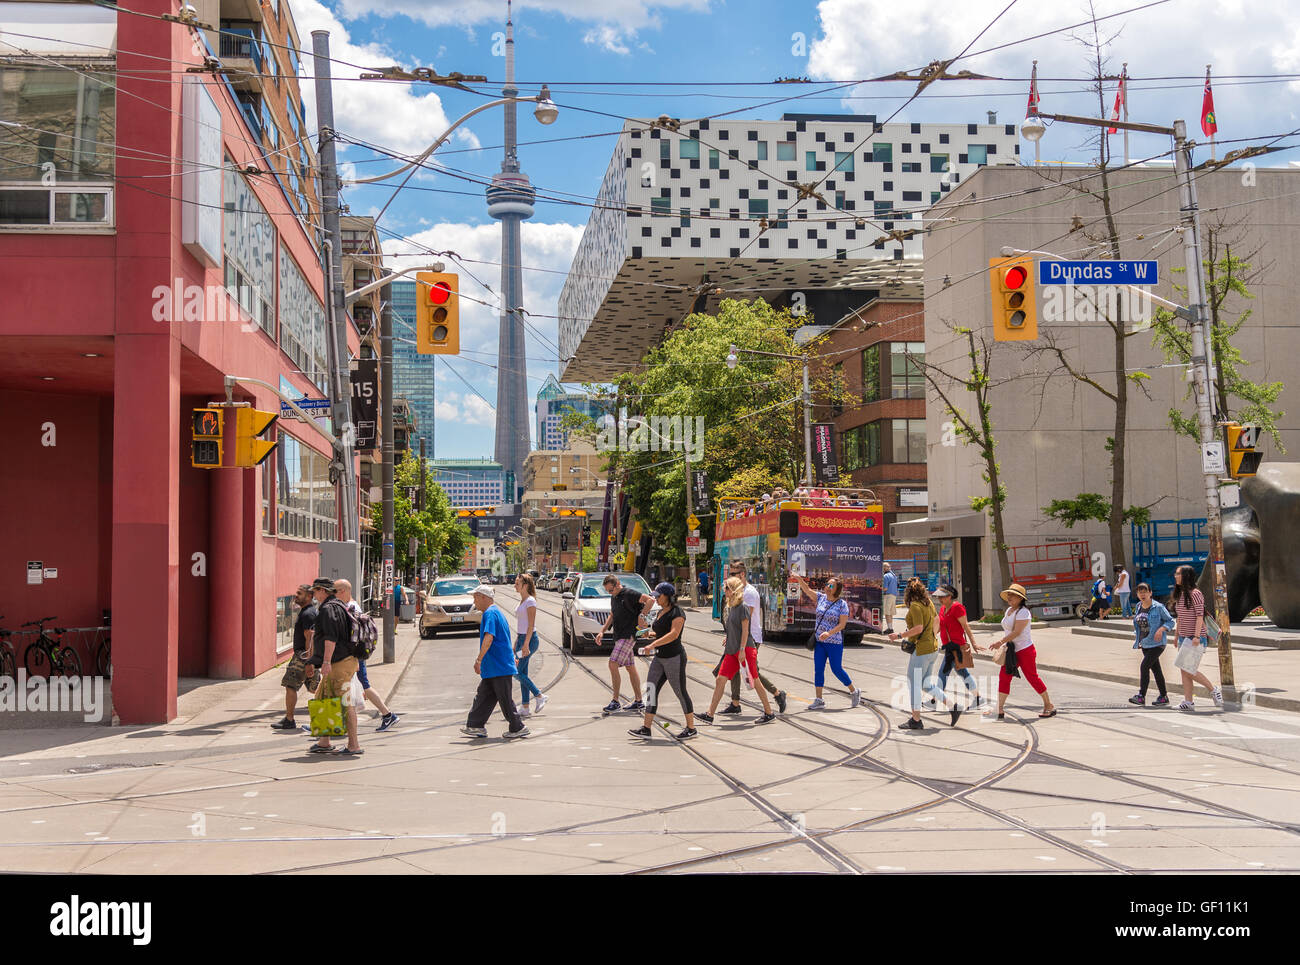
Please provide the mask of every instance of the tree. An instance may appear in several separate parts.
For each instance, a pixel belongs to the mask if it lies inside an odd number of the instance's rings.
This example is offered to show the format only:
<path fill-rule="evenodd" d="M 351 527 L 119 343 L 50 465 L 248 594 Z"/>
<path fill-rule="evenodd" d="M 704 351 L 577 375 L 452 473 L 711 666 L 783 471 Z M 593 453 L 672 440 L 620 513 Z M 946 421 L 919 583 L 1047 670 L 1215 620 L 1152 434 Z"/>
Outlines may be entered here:
<path fill-rule="evenodd" d="M 418 513 L 406 495 L 407 489 L 419 487 L 419 458 L 406 458 L 394 469 L 394 564 L 397 571 L 410 572 L 440 554 L 444 571 L 457 569 L 466 549 L 475 540 L 468 526 L 458 520 L 445 492 L 437 483 L 430 482 L 427 487 L 424 511 Z M 383 516 L 381 501 L 372 505 L 372 522 L 376 531 L 376 544 L 382 532 Z M 408 551 L 410 539 L 413 535 L 417 540 L 417 555 L 413 560 Z"/>
<path fill-rule="evenodd" d="M 1229 224 L 1222 219 L 1207 227 L 1204 264 L 1207 305 L 1210 316 L 1212 349 L 1215 367 L 1216 409 L 1221 417 L 1255 425 L 1271 435 L 1280 453 L 1285 454 L 1278 425 L 1286 413 L 1273 408 L 1284 387 L 1283 382 L 1257 382 L 1243 376 L 1242 369 L 1250 365 L 1232 341 L 1252 313 L 1252 309 L 1230 304 L 1236 299 L 1253 300 L 1249 285 L 1264 275 L 1271 266 L 1254 267 L 1262 249 L 1256 248 L 1243 253 L 1244 219 Z M 1180 326 L 1171 311 L 1158 311 L 1153 324 L 1153 343 L 1159 347 L 1167 361 L 1188 365 L 1192 358 L 1192 335 Z M 1170 424 L 1178 434 L 1200 441 L 1199 422 L 1195 414 L 1172 408 L 1168 411 Z M 1190 387 L 1184 395 L 1184 401 L 1193 394 Z M 1174 286 L 1185 294 L 1186 286 Z"/>
<path fill-rule="evenodd" d="M 988 494 L 972 496 L 969 502 L 973 511 L 989 513 L 993 531 L 993 543 L 1003 581 L 1011 577 L 1003 514 L 1008 492 L 1000 480 L 1000 466 L 996 458 L 996 442 L 991 414 L 990 394 L 996 383 L 990 377 L 993 347 L 983 335 L 977 336 L 971 328 L 949 324 L 950 331 L 966 338 L 969 367 L 965 375 L 955 375 L 926 359 L 907 356 L 918 365 L 944 406 L 945 413 L 951 418 L 954 437 L 964 445 L 976 447 L 984 466 L 982 477 L 988 488 Z M 955 400 L 956 390 L 963 390 L 974 397 L 974 414 L 969 413 Z"/>
<path fill-rule="evenodd" d="M 1028 355 L 1048 358 L 1052 367 L 1040 376 L 1040 394 L 1050 384 L 1055 388 L 1062 373 L 1079 387 L 1087 388 L 1112 405 L 1113 429 L 1107 444 L 1111 474 L 1111 491 L 1106 518 L 1112 563 L 1119 564 L 1125 561 L 1123 534 L 1127 427 L 1130 384 L 1146 392 L 1144 381 L 1150 377 L 1144 372 L 1127 371 L 1127 340 L 1146 327 L 1125 328 L 1125 300 L 1101 302 L 1094 298 L 1086 300 L 1097 321 L 1104 322 L 1111 332 L 1113 367 L 1105 374 L 1090 374 L 1085 363 L 1076 364 L 1068 357 L 1055 332 L 1040 325 L 1040 343 L 1028 348 Z M 1119 261 L 1124 257 L 1111 196 L 1109 139 L 1101 127 L 1095 136 L 1098 149 L 1096 187 L 1091 187 L 1092 179 L 1080 179 L 1074 170 L 1064 177 L 1050 176 L 1035 167 L 1043 178 L 1094 200 L 1100 206 L 1100 215 L 1086 223 L 1077 214 L 1070 233 L 1077 233 L 1092 243 L 1092 257 Z M 1098 117 L 1107 117 L 1105 82 L 1108 73 L 1106 51 L 1115 35 L 1102 39 L 1094 7 L 1090 2 L 1092 37 L 1075 37 L 1088 50 L 1087 65 L 1092 74 L 1089 88 L 1098 96 Z M 1089 230 L 1101 225 L 1100 234 Z"/>
<path fill-rule="evenodd" d="M 1069 530 L 1077 523 L 1087 521 L 1108 522 L 1111 516 L 1111 503 L 1100 493 L 1082 493 L 1072 499 L 1053 499 L 1050 504 L 1042 509 L 1045 516 L 1059 521 Z M 1150 507 L 1129 506 L 1122 514 L 1123 521 L 1144 527 L 1150 520 Z"/>
<path fill-rule="evenodd" d="M 644 357 L 641 369 L 621 375 L 616 381 L 618 401 L 642 419 L 683 419 L 683 425 L 702 426 L 707 438 L 692 446 L 691 469 L 706 471 L 716 493 L 757 496 L 777 485 L 792 486 L 801 475 L 803 453 L 801 408 L 802 370 L 799 360 L 744 353 L 745 348 L 799 357 L 814 354 L 817 340 L 797 346 L 791 333 L 807 318 L 796 318 L 757 299 L 751 302 L 724 298 L 715 314 L 693 313 Z M 628 447 L 617 456 L 628 494 L 642 522 L 665 547 L 665 563 L 685 564 L 686 477 L 681 445 L 666 447 L 650 433 L 629 426 Z M 815 394 L 833 398 L 836 390 L 828 375 L 820 372 L 813 384 Z M 740 349 L 734 370 L 725 363 L 732 343 Z"/>

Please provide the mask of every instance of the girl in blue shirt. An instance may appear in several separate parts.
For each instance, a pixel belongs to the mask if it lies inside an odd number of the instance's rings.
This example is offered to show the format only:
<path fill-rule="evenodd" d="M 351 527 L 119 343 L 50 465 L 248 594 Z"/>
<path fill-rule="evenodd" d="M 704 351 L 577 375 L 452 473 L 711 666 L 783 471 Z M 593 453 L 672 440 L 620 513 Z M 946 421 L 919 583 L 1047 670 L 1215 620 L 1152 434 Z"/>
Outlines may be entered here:
<path fill-rule="evenodd" d="M 1175 620 L 1163 604 L 1153 599 L 1150 585 L 1141 582 L 1136 588 L 1140 603 L 1133 612 L 1133 620 L 1135 640 L 1132 649 L 1141 649 L 1143 658 L 1140 669 L 1140 688 L 1138 693 L 1129 699 L 1130 704 L 1145 706 L 1149 677 L 1153 673 L 1160 694 L 1153 702 L 1152 706 L 1167 706 L 1169 702 L 1160 660 L 1166 644 L 1166 636 L 1175 628 Z"/>

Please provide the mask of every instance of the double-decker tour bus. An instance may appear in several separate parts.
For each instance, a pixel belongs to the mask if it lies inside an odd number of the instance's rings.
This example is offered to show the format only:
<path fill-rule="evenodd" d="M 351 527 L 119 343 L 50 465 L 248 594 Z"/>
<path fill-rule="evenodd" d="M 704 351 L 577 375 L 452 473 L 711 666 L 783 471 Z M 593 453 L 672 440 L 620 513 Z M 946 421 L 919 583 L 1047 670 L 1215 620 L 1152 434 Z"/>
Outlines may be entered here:
<path fill-rule="evenodd" d="M 730 562 L 744 561 L 750 583 L 759 590 L 765 639 L 804 639 L 813 631 L 816 607 L 790 578 L 794 575 L 803 576 L 813 590 L 819 590 L 831 576 L 841 577 L 850 613 L 845 632 L 846 642 L 858 643 L 864 633 L 881 633 L 882 575 L 884 533 L 882 508 L 870 491 L 849 489 L 815 490 L 813 497 L 769 502 L 734 499 L 719 500 L 715 532 L 715 552 L 712 562 L 714 618 L 722 619 L 723 585 Z"/>

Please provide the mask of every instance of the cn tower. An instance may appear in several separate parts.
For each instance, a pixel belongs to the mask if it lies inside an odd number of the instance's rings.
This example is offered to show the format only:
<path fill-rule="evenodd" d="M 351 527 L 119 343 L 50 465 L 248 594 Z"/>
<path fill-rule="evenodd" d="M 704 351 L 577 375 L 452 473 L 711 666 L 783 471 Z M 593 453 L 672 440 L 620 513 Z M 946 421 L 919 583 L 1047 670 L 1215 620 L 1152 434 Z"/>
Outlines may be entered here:
<path fill-rule="evenodd" d="M 489 215 L 501 222 L 501 305 L 495 435 L 495 459 L 507 473 L 513 473 L 517 486 L 523 477 L 523 464 L 530 450 L 524 327 L 521 312 L 523 297 L 521 258 L 521 222 L 533 215 L 536 193 L 526 174 L 521 171 L 517 155 L 516 89 L 515 84 L 513 27 L 510 6 L 508 2 L 506 42 L 506 80 L 501 94 L 511 100 L 505 105 L 504 136 L 505 155 L 499 172 L 486 190 Z M 516 492 L 506 493 L 508 503 L 517 502 Z"/>

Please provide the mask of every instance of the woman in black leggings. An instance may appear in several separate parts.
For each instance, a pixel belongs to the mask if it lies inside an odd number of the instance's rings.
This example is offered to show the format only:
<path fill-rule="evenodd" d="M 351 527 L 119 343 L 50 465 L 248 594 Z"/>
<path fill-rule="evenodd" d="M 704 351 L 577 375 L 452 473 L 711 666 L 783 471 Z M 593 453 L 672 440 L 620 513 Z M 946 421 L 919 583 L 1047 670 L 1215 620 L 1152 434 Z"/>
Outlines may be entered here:
<path fill-rule="evenodd" d="M 652 736 L 652 725 L 656 715 L 658 699 L 665 685 L 671 686 L 685 714 L 685 728 L 675 735 L 677 740 L 688 740 L 698 735 L 694 725 L 693 705 L 686 689 L 686 655 L 681 640 L 685 622 L 685 613 L 675 602 L 676 590 L 672 583 L 662 582 L 655 589 L 660 612 L 651 629 L 651 641 L 642 652 L 654 657 L 648 673 L 645 698 L 646 710 L 642 726 L 628 731 L 631 736 L 646 739 Z"/>

